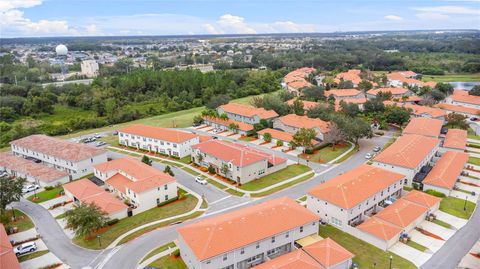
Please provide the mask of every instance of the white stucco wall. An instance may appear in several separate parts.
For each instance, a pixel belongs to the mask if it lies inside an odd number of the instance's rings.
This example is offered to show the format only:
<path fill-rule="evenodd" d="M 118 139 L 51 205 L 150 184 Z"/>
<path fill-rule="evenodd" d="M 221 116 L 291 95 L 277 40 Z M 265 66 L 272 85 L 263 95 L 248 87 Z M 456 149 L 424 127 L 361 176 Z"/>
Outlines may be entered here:
<path fill-rule="evenodd" d="M 140 136 L 121 132 L 118 133 L 119 144 L 144 150 L 165 154 L 174 156 L 182 158 L 191 154 L 191 146 L 199 143 L 199 137 L 195 137 L 180 143 L 176 143 L 168 141 L 147 137 Z"/>

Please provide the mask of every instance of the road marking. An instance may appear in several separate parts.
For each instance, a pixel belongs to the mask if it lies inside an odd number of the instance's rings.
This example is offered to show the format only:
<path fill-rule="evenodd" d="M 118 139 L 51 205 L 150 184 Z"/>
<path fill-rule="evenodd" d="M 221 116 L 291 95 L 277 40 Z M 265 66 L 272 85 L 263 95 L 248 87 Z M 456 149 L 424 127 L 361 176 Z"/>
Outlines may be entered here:
<path fill-rule="evenodd" d="M 203 217 L 219 213 L 232 209 L 238 207 L 245 205 L 253 201 L 248 201 L 243 203 L 242 203 L 226 208 L 222 209 L 212 212 L 207 213 L 201 216 Z"/>
<path fill-rule="evenodd" d="M 209 203 L 209 205 L 213 205 L 219 202 L 229 198 L 233 196 L 231 195 L 224 197 L 213 202 Z"/>
<path fill-rule="evenodd" d="M 105 265 L 118 250 L 120 250 L 121 246 L 116 246 L 118 247 L 113 248 L 101 262 L 95 266 L 95 269 L 102 269 Z M 105 249 L 96 257 L 98 257 L 107 249 Z"/>

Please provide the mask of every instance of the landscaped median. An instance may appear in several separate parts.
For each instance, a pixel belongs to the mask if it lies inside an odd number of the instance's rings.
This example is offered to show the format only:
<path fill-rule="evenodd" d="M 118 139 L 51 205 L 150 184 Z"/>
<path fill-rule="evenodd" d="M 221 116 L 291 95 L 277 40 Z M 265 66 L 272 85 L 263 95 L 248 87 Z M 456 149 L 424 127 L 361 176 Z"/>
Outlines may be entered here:
<path fill-rule="evenodd" d="M 48 187 L 43 191 L 30 195 L 27 199 L 32 202 L 36 203 L 40 203 L 56 198 L 60 197 L 62 192 L 63 192 L 63 187 L 59 186 L 60 187 Z"/>
<path fill-rule="evenodd" d="M 304 165 L 298 164 L 292 164 L 283 169 L 278 171 L 254 180 L 244 184 L 239 187 L 242 190 L 253 191 L 257 191 L 273 185 L 278 184 L 284 181 L 295 177 L 308 172 L 312 172 L 312 169 Z"/>
<path fill-rule="evenodd" d="M 444 198 L 443 198 L 440 204 L 440 210 L 451 215 L 461 218 L 466 219 L 470 219 L 470 217 L 473 213 L 475 209 L 476 205 L 476 204 L 470 201 L 453 197 L 446 197 Z"/>
<path fill-rule="evenodd" d="M 351 143 L 344 142 L 344 143 L 333 146 L 332 145 L 328 145 L 320 149 L 316 150 L 311 154 L 307 154 L 303 153 L 299 155 L 300 158 L 314 162 L 319 163 L 328 163 L 334 160 L 335 160 L 347 152 L 348 152 L 354 149 L 354 147 Z"/>

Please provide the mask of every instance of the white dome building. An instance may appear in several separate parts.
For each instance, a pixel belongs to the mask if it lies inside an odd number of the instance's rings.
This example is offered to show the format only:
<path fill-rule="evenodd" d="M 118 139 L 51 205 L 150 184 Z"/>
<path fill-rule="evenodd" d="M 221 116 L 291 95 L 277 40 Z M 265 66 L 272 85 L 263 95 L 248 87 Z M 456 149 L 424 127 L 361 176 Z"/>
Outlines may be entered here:
<path fill-rule="evenodd" d="M 67 47 L 65 45 L 61 44 L 57 46 L 56 47 L 55 49 L 57 56 L 63 56 L 67 55 L 68 51 Z"/>

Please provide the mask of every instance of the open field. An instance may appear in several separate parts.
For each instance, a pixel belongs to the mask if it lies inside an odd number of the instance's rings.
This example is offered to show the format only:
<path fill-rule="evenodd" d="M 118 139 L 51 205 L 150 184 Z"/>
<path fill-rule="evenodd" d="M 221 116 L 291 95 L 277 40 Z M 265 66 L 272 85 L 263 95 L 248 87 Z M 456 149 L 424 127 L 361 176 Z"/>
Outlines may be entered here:
<path fill-rule="evenodd" d="M 422 77 L 422 81 L 427 82 L 425 81 L 446 82 L 475 82 L 480 81 L 480 73 L 475 73 L 477 74 L 456 74 L 436 75 L 425 75 Z"/>

